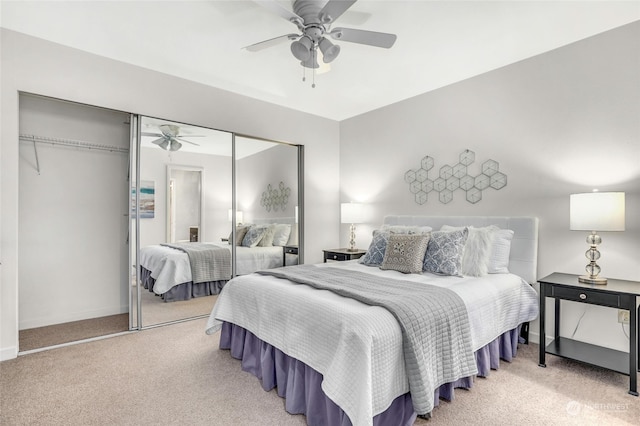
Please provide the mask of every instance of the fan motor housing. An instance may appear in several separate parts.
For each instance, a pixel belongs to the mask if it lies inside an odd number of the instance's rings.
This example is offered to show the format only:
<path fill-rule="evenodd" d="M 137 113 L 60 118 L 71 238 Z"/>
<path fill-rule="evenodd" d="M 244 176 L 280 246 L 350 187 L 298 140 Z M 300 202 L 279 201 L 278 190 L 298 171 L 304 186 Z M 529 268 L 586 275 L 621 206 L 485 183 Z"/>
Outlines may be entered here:
<path fill-rule="evenodd" d="M 319 14 L 322 8 L 322 2 L 315 0 L 296 0 L 293 4 L 293 9 L 295 14 L 303 18 L 305 27 L 311 24 L 322 24 Z"/>

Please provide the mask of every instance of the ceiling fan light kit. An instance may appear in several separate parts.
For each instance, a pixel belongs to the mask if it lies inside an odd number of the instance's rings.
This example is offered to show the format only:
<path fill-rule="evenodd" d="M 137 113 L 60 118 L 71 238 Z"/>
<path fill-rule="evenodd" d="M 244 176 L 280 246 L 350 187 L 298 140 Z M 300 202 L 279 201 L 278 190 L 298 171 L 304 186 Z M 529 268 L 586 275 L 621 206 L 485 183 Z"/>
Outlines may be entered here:
<path fill-rule="evenodd" d="M 181 135 L 179 126 L 172 124 L 163 124 L 158 127 L 161 133 L 156 133 L 142 132 L 142 136 L 153 136 L 159 138 L 151 142 L 157 145 L 162 149 L 168 151 L 178 151 L 182 146 L 179 140 L 196 146 L 200 146 L 197 143 L 184 139 L 184 137 L 201 137 L 201 135 Z"/>
<path fill-rule="evenodd" d="M 328 27 L 354 4 L 357 0 L 330 0 L 325 3 L 323 0 L 293 0 L 293 12 L 281 6 L 276 0 L 263 0 L 256 3 L 296 25 L 301 34 L 288 34 L 270 39 L 244 47 L 249 51 L 255 52 L 274 45 L 286 40 L 294 40 L 291 45 L 291 52 L 304 68 L 310 68 L 314 71 L 320 67 L 317 60 L 318 48 L 322 52 L 322 62 L 327 64 L 335 60 L 341 51 L 340 46 L 334 44 L 324 36 L 329 36 L 337 40 L 385 48 L 392 47 L 397 37 L 393 34 L 345 28 L 335 28 L 330 31 Z"/>

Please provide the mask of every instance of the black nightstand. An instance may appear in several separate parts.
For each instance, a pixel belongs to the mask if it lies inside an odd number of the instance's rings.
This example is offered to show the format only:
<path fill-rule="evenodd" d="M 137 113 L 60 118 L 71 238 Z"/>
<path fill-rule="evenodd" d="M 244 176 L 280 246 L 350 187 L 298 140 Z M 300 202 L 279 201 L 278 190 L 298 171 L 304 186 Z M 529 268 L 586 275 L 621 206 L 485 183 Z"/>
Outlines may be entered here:
<path fill-rule="evenodd" d="M 283 246 L 283 266 L 287 266 L 286 263 L 286 255 L 289 254 L 299 255 L 299 250 L 298 246 L 285 246 L 287 245 Z"/>
<path fill-rule="evenodd" d="M 640 314 L 640 308 L 636 309 L 636 300 L 640 293 L 640 282 L 635 281 L 619 280 L 609 278 L 607 285 L 599 285 L 578 283 L 578 275 L 554 273 L 538 281 L 540 285 L 540 335 L 539 366 L 546 367 L 544 354 L 550 354 L 605 368 L 630 376 L 629 394 L 638 396 L 637 383 L 637 372 L 640 368 L 640 361 L 638 355 L 640 348 L 637 338 L 638 318 Z M 630 312 L 629 331 L 630 349 L 628 353 L 583 342 L 560 336 L 560 300 L 566 300 L 626 310 Z M 545 302 L 547 296 L 555 299 L 555 313 L 554 339 L 550 344 L 545 346 Z"/>
<path fill-rule="evenodd" d="M 323 250 L 324 254 L 324 261 L 326 264 L 327 260 L 341 261 L 345 261 L 357 259 L 363 256 L 366 252 L 366 250 L 355 249 L 355 251 L 351 251 L 346 248 L 340 248 L 338 249 L 329 249 Z"/>

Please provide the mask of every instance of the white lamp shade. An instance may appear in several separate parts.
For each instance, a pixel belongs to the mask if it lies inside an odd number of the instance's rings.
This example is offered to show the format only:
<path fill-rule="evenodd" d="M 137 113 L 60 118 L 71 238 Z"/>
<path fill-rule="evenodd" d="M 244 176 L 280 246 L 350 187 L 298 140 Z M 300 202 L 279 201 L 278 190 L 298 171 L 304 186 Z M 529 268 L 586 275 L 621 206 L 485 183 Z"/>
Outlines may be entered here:
<path fill-rule="evenodd" d="M 589 193 L 571 194 L 570 199 L 570 230 L 595 231 L 625 231 L 625 192 L 593 192 Z"/>
<path fill-rule="evenodd" d="M 341 203 L 341 223 L 351 223 L 349 224 L 362 223 L 365 219 L 365 212 L 364 205 L 359 203 Z"/>
<path fill-rule="evenodd" d="M 236 211 L 236 223 L 239 224 L 243 222 L 243 215 L 242 211 Z M 232 219 L 233 210 L 231 209 L 230 209 L 228 211 L 228 221 L 232 221 L 233 217 Z"/>

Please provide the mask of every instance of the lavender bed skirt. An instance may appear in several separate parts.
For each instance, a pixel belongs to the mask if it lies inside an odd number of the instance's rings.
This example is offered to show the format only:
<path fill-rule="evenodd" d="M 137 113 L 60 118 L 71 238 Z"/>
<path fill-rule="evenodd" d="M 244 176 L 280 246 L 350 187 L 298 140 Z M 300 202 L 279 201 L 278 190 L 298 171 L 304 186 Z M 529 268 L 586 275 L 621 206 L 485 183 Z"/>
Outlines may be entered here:
<path fill-rule="evenodd" d="M 321 387 L 323 376 L 302 362 L 285 354 L 273 346 L 259 339 L 255 335 L 241 327 L 225 322 L 222 327 L 219 348 L 230 349 L 231 356 L 242 361 L 242 369 L 256 376 L 261 382 L 263 388 L 266 392 L 276 387 L 279 396 L 285 398 L 285 409 L 292 414 L 305 414 L 309 425 L 330 425 L 351 426 L 351 421 L 341 408 L 325 395 Z M 478 369 L 478 376 L 485 377 L 489 374 L 491 369 L 499 369 L 500 359 L 510 361 L 516 356 L 520 326 L 503 334 L 485 346 L 476 351 L 475 356 Z M 417 417 L 412 405 L 411 396 L 407 393 L 396 398 L 387 410 L 375 416 L 373 420 L 374 426 L 403 425 L 412 425 Z M 466 377 L 439 387 L 434 393 L 434 406 L 438 405 L 439 399 L 454 400 L 454 388 L 471 388 L 473 384 L 473 377 Z"/>
<path fill-rule="evenodd" d="M 194 298 L 219 294 L 221 290 L 227 281 L 224 280 L 198 283 L 186 282 L 173 287 L 168 291 L 160 295 L 165 302 L 169 302 L 187 300 Z M 156 281 L 151 277 L 151 273 L 152 272 L 141 266 L 140 277 L 142 285 L 152 293 Z"/>

